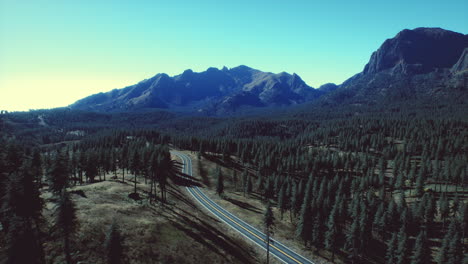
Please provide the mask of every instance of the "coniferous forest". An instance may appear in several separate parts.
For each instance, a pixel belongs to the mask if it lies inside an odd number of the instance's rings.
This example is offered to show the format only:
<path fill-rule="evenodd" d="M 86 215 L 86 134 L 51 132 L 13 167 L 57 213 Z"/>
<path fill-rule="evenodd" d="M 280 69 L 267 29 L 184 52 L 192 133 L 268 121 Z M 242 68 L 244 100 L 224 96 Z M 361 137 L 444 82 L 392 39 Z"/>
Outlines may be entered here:
<path fill-rule="evenodd" d="M 0 178 L 1 196 L 0 224 L 0 254 L 2 263 L 49 263 L 51 251 L 66 263 L 75 263 L 80 224 L 74 196 L 85 195 L 72 188 L 111 180 L 129 184 L 128 197 L 136 203 L 144 202 L 150 205 L 169 206 L 174 197 L 171 193 L 173 187 L 200 183 L 180 173 L 181 163 L 169 153 L 171 149 L 189 151 L 198 165 L 194 178 L 210 173 L 217 181 L 212 187 L 222 199 L 229 199 L 229 192 L 237 192 L 247 199 L 258 199 L 266 208 L 264 219 L 275 238 L 275 221 L 291 227 L 289 234 L 301 249 L 332 263 L 460 263 L 466 263 L 468 209 L 467 196 L 468 184 L 467 167 L 468 125 L 462 113 L 450 113 L 435 109 L 431 111 L 353 113 L 353 109 L 337 113 L 326 112 L 306 115 L 291 114 L 279 117 L 219 118 L 178 116 L 163 112 L 137 114 L 102 114 L 62 109 L 1 114 Z M 103 252 L 101 261 L 109 263 L 131 263 L 117 219 L 105 231 L 105 238 L 99 250 Z M 202 162 L 210 159 L 217 164 L 213 171 L 202 172 Z M 60 249 L 48 247 L 51 239 L 60 241 Z M 234 173 L 232 179 L 221 168 L 228 168 Z M 45 124 L 40 125 L 37 121 L 39 115 Z M 147 186 L 143 191 L 137 181 Z"/>

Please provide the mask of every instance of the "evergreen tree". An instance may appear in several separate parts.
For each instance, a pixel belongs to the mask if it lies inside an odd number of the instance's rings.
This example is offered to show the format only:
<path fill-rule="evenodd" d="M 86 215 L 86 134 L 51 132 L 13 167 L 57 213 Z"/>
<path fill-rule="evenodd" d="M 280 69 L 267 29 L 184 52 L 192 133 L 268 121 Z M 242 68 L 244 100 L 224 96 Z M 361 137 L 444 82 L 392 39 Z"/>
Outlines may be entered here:
<path fill-rule="evenodd" d="M 414 247 L 414 252 L 412 258 L 411 264 L 423 264 L 432 263 L 431 252 L 431 250 L 429 246 L 425 231 L 423 229 L 419 234 L 416 240 Z"/>
<path fill-rule="evenodd" d="M 232 171 L 232 182 L 234 185 L 234 190 L 237 191 L 238 179 L 237 172 L 234 168 Z"/>
<path fill-rule="evenodd" d="M 247 190 L 248 173 L 246 169 L 245 169 L 242 174 L 242 190 L 244 197 L 245 197 Z"/>
<path fill-rule="evenodd" d="M 268 202 L 267 207 L 264 214 L 263 223 L 266 237 L 267 251 L 267 264 L 269 263 L 269 255 L 270 241 L 270 237 L 273 233 L 273 230 L 275 223 L 274 224 L 275 219 L 274 215 L 272 211 L 270 202 Z"/>
<path fill-rule="evenodd" d="M 439 202 L 439 212 L 443 222 L 443 229 L 445 229 L 445 225 L 446 219 L 449 215 L 450 211 L 449 204 L 446 194 L 445 193 L 440 197 Z"/>
<path fill-rule="evenodd" d="M 253 186 L 251 176 L 249 175 L 247 175 L 247 182 L 245 188 L 245 192 L 250 195 L 251 194 L 253 190 Z"/>
<path fill-rule="evenodd" d="M 441 245 L 438 251 L 437 258 L 437 263 L 440 264 L 444 264 L 448 262 L 449 256 L 449 252 L 448 254 L 449 249 L 449 245 L 453 230 L 450 229 L 451 226 L 450 226 L 448 231 L 444 237 L 442 241 Z"/>
<path fill-rule="evenodd" d="M 452 221 L 456 224 L 454 224 L 455 228 L 451 233 L 453 233 L 453 235 L 450 239 L 448 245 L 448 259 L 447 264 L 462 264 L 464 256 L 464 251 L 463 253 L 464 248 L 463 244 L 461 242 L 461 238 L 459 230 L 458 225 L 459 224 L 454 221 Z"/>
<path fill-rule="evenodd" d="M 287 206 L 286 188 L 286 184 L 283 184 L 280 189 L 278 197 L 278 201 L 277 203 L 280 210 L 281 220 L 283 219 L 283 215 L 285 210 L 286 210 Z"/>
<path fill-rule="evenodd" d="M 38 231 L 33 229 L 31 222 L 21 217 L 13 216 L 10 220 L 10 224 L 5 236 L 6 246 L 6 256 L 5 263 L 8 264 L 28 263 L 35 264 L 40 264 L 45 263 L 43 248 L 39 238 Z"/>
<path fill-rule="evenodd" d="M 224 192 L 224 181 L 222 173 L 220 168 L 218 166 L 216 169 L 216 177 L 217 181 L 216 186 L 216 192 L 220 197 Z"/>
<path fill-rule="evenodd" d="M 63 240 L 63 247 L 65 258 L 67 264 L 72 264 L 71 251 L 71 239 L 77 228 L 76 210 L 73 202 L 70 197 L 69 193 L 63 190 L 59 198 L 57 206 L 55 212 L 55 225 L 56 229 L 59 233 Z"/>
<path fill-rule="evenodd" d="M 134 175 L 134 191 L 133 193 L 137 194 L 137 175 L 139 174 L 140 170 L 140 156 L 137 149 L 133 153 L 132 159 L 131 162 L 131 168 Z"/>
<path fill-rule="evenodd" d="M 409 255 L 408 244 L 408 240 L 405 228 L 403 226 L 398 234 L 398 245 L 396 253 L 396 264 L 404 264 L 408 263 Z"/>
<path fill-rule="evenodd" d="M 325 234 L 325 245 L 326 249 L 332 252 L 332 263 L 334 260 L 334 258 L 337 245 L 337 215 L 337 200 L 328 218 L 327 226 L 327 230 Z"/>
<path fill-rule="evenodd" d="M 304 241 L 304 245 L 307 246 L 307 243 L 310 239 L 312 233 L 312 229 L 313 219 L 311 213 L 312 179 L 313 178 L 309 178 L 309 180 L 307 184 L 305 196 L 302 204 L 298 223 L 296 229 L 296 236 L 300 238 Z"/>
<path fill-rule="evenodd" d="M 55 194 L 60 194 L 65 187 L 66 189 L 69 185 L 69 173 L 70 175 L 68 160 L 68 154 L 62 151 L 57 152 L 53 166 L 49 174 L 49 189 Z"/>
<path fill-rule="evenodd" d="M 95 179 L 96 175 L 97 177 L 99 173 L 99 169 L 98 166 L 96 162 L 96 156 L 91 152 L 89 152 L 85 155 L 87 155 L 86 160 L 85 167 L 84 169 L 88 182 L 93 183 L 94 183 Z"/>
<path fill-rule="evenodd" d="M 398 242 L 397 235 L 396 233 L 392 233 L 392 235 L 387 247 L 386 260 L 386 264 L 392 264 L 396 263 L 397 257 L 396 250 L 397 252 L 397 244 Z"/>
<path fill-rule="evenodd" d="M 33 154 L 33 156 L 31 162 L 31 172 L 34 176 L 37 183 L 40 188 L 42 184 L 43 171 L 41 155 L 39 151 L 39 150 L 36 149 Z"/>
<path fill-rule="evenodd" d="M 24 164 L 10 175 L 7 186 L 0 186 L 5 187 L 5 195 L 2 200 L 2 204 L 0 208 L 2 212 L 1 224 L 6 234 L 7 250 L 7 256 L 6 263 L 45 263 L 43 247 L 41 239 L 41 231 L 43 202 L 40 196 L 38 185 L 35 181 L 36 177 L 32 173 L 30 162 L 21 160 Z M 28 255 L 23 253 L 28 251 Z"/>

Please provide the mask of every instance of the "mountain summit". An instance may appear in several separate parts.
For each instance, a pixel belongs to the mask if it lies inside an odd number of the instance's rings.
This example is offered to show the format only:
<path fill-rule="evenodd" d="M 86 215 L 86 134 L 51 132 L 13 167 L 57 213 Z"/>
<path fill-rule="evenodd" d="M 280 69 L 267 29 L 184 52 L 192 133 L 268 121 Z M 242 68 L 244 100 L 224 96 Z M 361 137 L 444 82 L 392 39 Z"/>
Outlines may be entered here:
<path fill-rule="evenodd" d="M 287 106 L 313 100 L 324 93 L 309 86 L 296 74 L 291 74 L 284 72 L 276 74 L 257 70 L 246 66 L 240 66 L 230 69 L 224 68 L 220 70 L 216 68 L 210 68 L 203 72 L 198 73 L 186 69 L 182 74 L 171 77 L 166 74 L 158 74 L 151 78 L 142 81 L 137 84 L 121 89 L 116 89 L 106 93 L 95 94 L 80 100 L 69 107 L 76 109 L 102 111 L 125 111 L 149 108 L 162 108 L 180 111 L 199 112 L 210 114 L 223 114 L 233 112 L 241 108 L 252 107 Z"/>
<path fill-rule="evenodd" d="M 393 38 L 385 40 L 378 50 L 374 52 L 362 72 L 357 74 L 344 82 L 338 89 L 324 97 L 323 101 L 327 104 L 347 103 L 358 104 L 378 104 L 383 102 L 422 101 L 445 99 L 466 100 L 468 88 L 468 35 L 458 33 L 438 28 L 417 28 L 412 30 L 406 29 L 400 32 Z"/>
<path fill-rule="evenodd" d="M 449 68 L 456 63 L 463 51 L 468 45 L 468 36 L 439 28 L 417 28 L 413 30 L 406 29 L 398 33 L 394 38 L 386 40 L 377 51 L 373 53 L 369 62 L 365 67 L 363 73 L 366 74 L 374 74 L 389 69 L 404 73 L 425 73 L 430 72 L 437 68 Z"/>

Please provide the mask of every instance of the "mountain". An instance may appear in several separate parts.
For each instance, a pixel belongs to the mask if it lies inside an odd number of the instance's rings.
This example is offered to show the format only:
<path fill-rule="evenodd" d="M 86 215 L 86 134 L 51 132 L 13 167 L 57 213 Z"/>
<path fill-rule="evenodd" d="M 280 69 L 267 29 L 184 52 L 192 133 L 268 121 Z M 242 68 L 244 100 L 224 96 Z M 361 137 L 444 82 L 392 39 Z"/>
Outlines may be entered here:
<path fill-rule="evenodd" d="M 227 115 L 249 113 L 260 113 L 261 111 L 282 110 L 282 107 L 297 105 L 305 102 L 317 106 L 375 105 L 396 104 L 412 105 L 418 102 L 451 104 L 468 102 L 468 35 L 437 28 L 417 28 L 412 30 L 405 29 L 392 38 L 385 40 L 378 50 L 373 53 L 361 73 L 356 74 L 340 85 L 328 83 L 315 90 L 309 86 L 297 75 L 283 72 L 277 74 L 261 71 L 244 66 L 240 66 L 229 69 L 225 67 L 221 69 L 211 68 L 199 73 L 188 70 L 179 75 L 171 77 L 166 74 L 158 74 L 151 78 L 134 85 L 104 93 L 95 94 L 78 101 L 70 106 L 73 109 L 107 112 L 134 111 L 145 109 L 160 109 L 208 115 Z"/>
<path fill-rule="evenodd" d="M 370 59 L 363 71 L 348 79 L 334 91 L 324 97 L 321 103 L 330 105 L 343 104 L 378 104 L 384 102 L 399 102 L 433 100 L 455 100 L 461 102 L 466 101 L 468 94 L 468 35 L 458 33 L 438 28 L 417 28 L 412 30 L 405 29 L 397 34 L 394 38 L 388 39 L 372 54 Z"/>
<path fill-rule="evenodd" d="M 298 104 L 315 99 L 325 93 L 309 86 L 296 74 L 289 74 L 284 72 L 277 74 L 261 71 L 244 66 L 239 66 L 231 69 L 224 68 L 220 70 L 216 68 L 210 68 L 203 72 L 198 73 L 188 70 L 179 75 L 171 77 L 166 74 L 158 74 L 151 78 L 142 81 L 137 84 L 121 89 L 115 89 L 109 92 L 92 95 L 78 101 L 70 106 L 73 109 L 109 112 L 118 111 L 129 111 L 152 108 L 159 108 L 180 111 L 195 112 L 207 114 L 222 114 L 231 113 L 244 108 L 260 108 L 285 106 Z"/>

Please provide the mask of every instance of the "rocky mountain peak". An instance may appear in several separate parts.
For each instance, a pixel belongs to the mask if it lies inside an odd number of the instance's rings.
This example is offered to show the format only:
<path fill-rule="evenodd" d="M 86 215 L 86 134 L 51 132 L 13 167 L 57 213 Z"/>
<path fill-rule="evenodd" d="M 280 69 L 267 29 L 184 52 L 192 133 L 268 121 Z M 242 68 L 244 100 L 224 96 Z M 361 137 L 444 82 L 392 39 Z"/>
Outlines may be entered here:
<path fill-rule="evenodd" d="M 369 62 L 365 67 L 363 73 L 366 74 L 374 74 L 385 70 L 392 69 L 397 73 L 411 74 L 414 73 L 426 73 L 438 68 L 450 68 L 457 62 L 463 52 L 464 48 L 468 46 L 468 35 L 466 35 L 439 28 L 417 28 L 412 30 L 406 29 L 400 32 L 393 38 L 386 40 L 377 51 L 373 53 Z"/>

